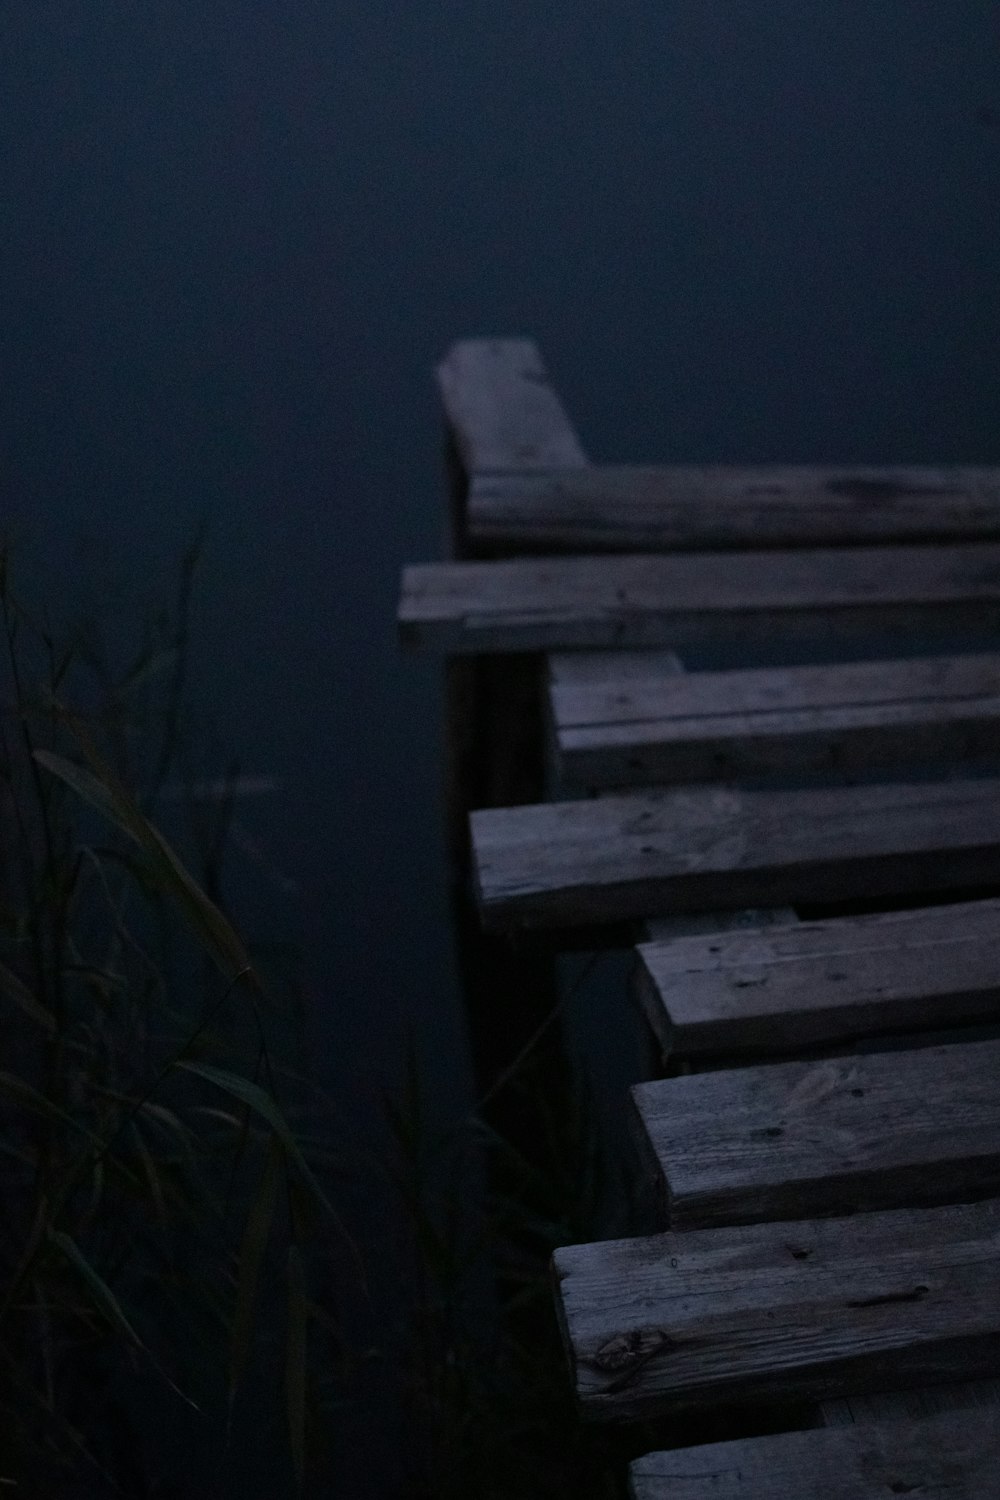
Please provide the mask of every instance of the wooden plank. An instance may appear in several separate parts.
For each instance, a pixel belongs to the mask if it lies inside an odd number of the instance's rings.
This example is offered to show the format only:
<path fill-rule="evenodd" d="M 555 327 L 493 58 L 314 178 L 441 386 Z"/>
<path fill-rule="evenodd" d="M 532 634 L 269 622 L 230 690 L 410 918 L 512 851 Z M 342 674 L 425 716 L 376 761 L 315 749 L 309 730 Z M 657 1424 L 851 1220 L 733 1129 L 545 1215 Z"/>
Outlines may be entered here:
<path fill-rule="evenodd" d="M 721 631 L 737 632 L 741 640 L 831 630 L 843 633 L 933 626 L 995 628 L 1000 617 L 1000 544 L 983 543 L 935 547 L 817 549 L 789 552 L 695 553 L 675 556 L 628 555 L 428 564 L 404 568 L 398 618 L 402 642 L 408 646 L 453 653 L 572 648 L 670 648 L 680 651 L 717 640 Z"/>
<path fill-rule="evenodd" d="M 631 1092 L 646 1158 L 665 1190 L 671 1227 L 681 1229 L 957 1201 L 1000 1189 L 1000 1041 L 985 1041 L 801 1062 L 703 1072 L 635 1086 Z"/>
<path fill-rule="evenodd" d="M 990 900 L 882 914 L 831 919 L 775 929 L 673 938 L 639 946 L 635 993 L 664 1053 L 702 1059 L 713 1054 L 770 1053 L 854 1040 L 860 1037 L 1000 1019 L 1000 901 Z"/>
<path fill-rule="evenodd" d="M 653 1418 L 688 1408 L 765 1400 L 824 1400 L 885 1388 L 1000 1375 L 1000 1202 L 992 1200 L 949 1207 L 676 1233 L 561 1249 L 554 1256 L 560 1318 L 583 1414 L 602 1421 Z"/>
<path fill-rule="evenodd" d="M 853 771 L 892 762 L 996 760 L 1000 749 L 1000 653 L 673 675 L 652 668 L 646 676 L 592 678 L 587 681 L 549 680 L 550 708 L 558 774 L 566 788 L 594 788 L 768 775 L 785 772 Z"/>
<path fill-rule="evenodd" d="M 1000 536 L 1000 469 L 993 467 L 758 466 L 592 466 L 583 474 L 571 466 L 549 472 L 483 474 L 474 481 L 469 498 L 469 532 L 479 543 L 522 552 L 534 550 L 588 551 L 713 550 L 721 548 L 811 546 L 982 539 Z"/>
<path fill-rule="evenodd" d="M 630 1465 L 630 1489 L 633 1500 L 886 1500 L 889 1496 L 916 1495 L 921 1500 L 983 1500 L 1000 1492 L 1000 1425 L 993 1410 L 986 1421 L 981 1413 L 960 1412 L 919 1420 L 898 1420 L 828 1431 L 790 1432 L 649 1454 Z"/>
<path fill-rule="evenodd" d="M 488 928 L 586 925 L 683 911 L 765 907 L 947 889 L 996 882 L 1000 844 L 1000 777 L 939 782 L 786 790 L 745 790 L 726 788 L 656 789 L 591 799 L 475 812 L 470 818 L 477 889 L 483 922 Z"/>
<path fill-rule="evenodd" d="M 544 471 L 555 467 L 571 470 L 588 460 L 561 402 L 550 385 L 540 353 L 533 340 L 520 338 L 487 338 L 456 341 L 436 370 L 448 421 L 468 476 L 484 470 Z"/>

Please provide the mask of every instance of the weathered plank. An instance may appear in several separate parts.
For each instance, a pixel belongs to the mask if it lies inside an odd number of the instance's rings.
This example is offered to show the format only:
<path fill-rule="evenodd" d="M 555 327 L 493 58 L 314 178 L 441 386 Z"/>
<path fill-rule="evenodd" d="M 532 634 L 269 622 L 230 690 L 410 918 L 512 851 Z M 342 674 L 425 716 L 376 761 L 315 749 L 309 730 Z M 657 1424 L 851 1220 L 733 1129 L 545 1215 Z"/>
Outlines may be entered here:
<path fill-rule="evenodd" d="M 467 473 L 471 477 L 482 470 L 548 470 L 554 467 L 570 470 L 588 461 L 563 405 L 551 387 L 537 345 L 530 339 L 487 338 L 464 340 L 453 344 L 436 371 L 448 422 Z"/>
<path fill-rule="evenodd" d="M 766 775 L 790 771 L 851 771 L 898 761 L 997 759 L 1000 754 L 1000 654 L 983 654 L 672 675 L 651 667 L 645 676 L 617 676 L 616 654 L 603 657 L 612 675 L 576 682 L 549 678 L 550 709 L 558 774 L 567 788 L 593 788 Z"/>
<path fill-rule="evenodd" d="M 665 1188 L 671 1227 L 679 1229 L 958 1201 L 1000 1189 L 1000 1041 L 984 1041 L 803 1062 L 710 1071 L 639 1085 L 631 1090 L 646 1160 Z"/>
<path fill-rule="evenodd" d="M 649 1454 L 629 1466 L 632 1500 L 886 1500 L 889 1496 L 914 1495 L 921 1500 L 985 1500 L 1000 1493 L 1000 1424 L 995 1413 L 958 1412 L 919 1420 L 909 1419 L 836 1429 L 785 1433 Z"/>
<path fill-rule="evenodd" d="M 680 651 L 717 639 L 721 631 L 739 632 L 740 638 L 832 629 L 842 632 L 927 627 L 939 620 L 951 627 L 993 628 L 1000 617 L 1000 544 L 984 543 L 935 547 L 866 548 L 582 557 L 429 564 L 404 568 L 398 618 L 401 637 L 405 645 L 451 653 L 495 651 L 667 646 Z"/>
<path fill-rule="evenodd" d="M 714 1054 L 771 1053 L 889 1033 L 1000 1019 L 1000 901 L 991 900 L 881 914 L 831 919 L 775 929 L 676 937 L 640 945 L 635 992 L 664 1053 L 696 1058 Z"/>
<path fill-rule="evenodd" d="M 628 551 L 834 545 L 1000 537 L 1000 469 L 985 467 L 757 466 L 593 466 L 584 474 L 571 467 L 533 474 L 493 473 L 477 476 L 469 495 L 469 533 L 480 543 L 523 552 L 538 549 L 580 552 L 604 550 Z"/>
<path fill-rule="evenodd" d="M 684 911 L 764 907 L 911 892 L 929 892 L 996 882 L 1000 847 L 1000 777 L 927 783 L 784 790 L 746 790 L 705 787 L 637 792 L 593 799 L 474 812 L 471 827 L 478 896 L 484 924 L 491 928 L 584 925 Z"/>
<path fill-rule="evenodd" d="M 561 1249 L 553 1257 L 561 1320 L 583 1414 L 607 1421 L 654 1417 L 685 1408 L 762 1400 L 826 1399 L 891 1387 L 1000 1375 L 1000 1202 L 991 1200 L 977 1204 L 677 1233 Z"/>

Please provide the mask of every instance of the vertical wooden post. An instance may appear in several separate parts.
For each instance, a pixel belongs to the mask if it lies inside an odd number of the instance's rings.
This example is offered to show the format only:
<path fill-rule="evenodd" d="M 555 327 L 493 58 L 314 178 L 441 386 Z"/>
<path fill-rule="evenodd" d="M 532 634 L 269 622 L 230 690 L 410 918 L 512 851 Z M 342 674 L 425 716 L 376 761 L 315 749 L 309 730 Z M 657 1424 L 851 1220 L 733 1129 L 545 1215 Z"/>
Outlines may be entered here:
<path fill-rule="evenodd" d="M 562 1116 L 569 1098 L 570 1072 L 563 1037 L 555 956 L 535 946 L 482 932 L 473 897 L 468 815 L 473 809 L 539 801 L 545 793 L 541 658 L 535 654 L 453 659 L 446 665 L 446 809 L 457 952 L 475 1080 L 487 1122 L 506 1145 L 491 1154 L 490 1181 L 495 1195 L 523 1200 L 528 1175 L 545 1179 L 560 1148 Z M 537 347 L 526 339 L 462 341 L 451 348 L 437 372 L 447 420 L 447 464 L 450 488 L 450 548 L 456 559 L 471 555 L 464 522 L 468 488 L 474 475 L 584 465 L 588 462 L 562 405 L 548 383 Z M 514 1292 L 514 1285 L 500 1268 L 500 1293 Z"/>

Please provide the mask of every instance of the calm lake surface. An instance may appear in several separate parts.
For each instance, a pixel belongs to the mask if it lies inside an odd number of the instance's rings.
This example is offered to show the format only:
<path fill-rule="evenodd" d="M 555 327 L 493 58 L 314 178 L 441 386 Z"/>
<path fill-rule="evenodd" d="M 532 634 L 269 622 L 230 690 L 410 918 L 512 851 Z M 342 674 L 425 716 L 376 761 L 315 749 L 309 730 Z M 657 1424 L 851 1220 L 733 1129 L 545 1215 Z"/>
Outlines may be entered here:
<path fill-rule="evenodd" d="M 312 998 L 315 1062 L 348 1138 L 371 1131 L 380 1091 L 398 1084 L 407 1037 L 414 1036 L 444 1120 L 469 1107 L 470 1086 L 453 965 L 440 832 L 438 668 L 398 656 L 393 619 L 399 565 L 440 555 L 444 526 L 440 418 L 430 370 L 453 338 L 488 333 L 534 335 L 589 451 L 599 460 L 999 462 L 1000 8 L 991 0 L 858 0 L 807 6 L 787 0 L 572 1 L 276 0 L 7 0 L 1 22 L 4 106 L 0 448 L 5 523 L 21 538 L 27 566 L 60 600 L 105 592 L 114 618 L 126 618 L 117 588 L 139 600 L 168 586 L 177 556 L 204 522 L 207 537 L 195 625 L 196 703 L 221 750 L 281 787 L 239 809 L 260 860 L 233 872 L 233 901 L 249 931 L 300 946 Z"/>

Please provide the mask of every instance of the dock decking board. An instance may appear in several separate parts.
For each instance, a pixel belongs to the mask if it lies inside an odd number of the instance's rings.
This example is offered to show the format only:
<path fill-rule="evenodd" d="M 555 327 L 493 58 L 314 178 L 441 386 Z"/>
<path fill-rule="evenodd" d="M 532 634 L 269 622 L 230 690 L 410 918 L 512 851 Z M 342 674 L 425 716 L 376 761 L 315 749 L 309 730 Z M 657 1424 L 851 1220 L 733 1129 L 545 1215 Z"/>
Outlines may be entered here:
<path fill-rule="evenodd" d="M 796 772 L 853 771 L 892 761 L 1000 759 L 1000 654 L 982 654 L 750 670 L 668 674 L 651 664 L 628 678 L 619 672 L 616 656 L 606 657 L 607 675 L 576 681 L 550 677 L 549 694 L 558 774 L 566 788 L 601 788 L 663 781 L 673 783 Z"/>
<path fill-rule="evenodd" d="M 892 1496 L 914 1495 L 920 1500 L 986 1500 L 1000 1491 L 1000 1412 L 962 1412 L 921 1419 L 902 1419 L 845 1428 L 783 1433 L 650 1454 L 630 1465 L 630 1481 L 632 1500 L 885 1500 Z"/>
<path fill-rule="evenodd" d="M 475 476 L 469 498 L 467 525 L 473 540 L 506 550 L 627 551 L 809 546 L 986 538 L 1000 536 L 1000 470 L 994 467 L 756 466 L 592 466 L 584 474 L 572 465 L 529 474 L 491 472 Z"/>
<path fill-rule="evenodd" d="M 636 988 L 644 1011 L 663 1051 L 693 1058 L 750 1051 L 766 1053 L 840 1042 L 877 1034 L 1000 1019 L 1000 900 L 986 900 L 876 915 L 836 918 L 775 929 L 676 938 L 639 945 Z"/>
<path fill-rule="evenodd" d="M 1000 544 L 983 543 L 932 547 L 863 548 L 666 555 L 649 554 L 426 564 L 404 568 L 398 619 L 404 645 L 449 653 L 665 646 L 683 652 L 686 645 L 718 639 L 719 631 L 738 631 L 742 638 L 799 630 L 871 631 L 946 622 L 953 627 L 987 628 L 1000 618 Z"/>
<path fill-rule="evenodd" d="M 487 928 L 570 927 L 685 911 L 763 907 L 855 897 L 941 890 L 996 881 L 1000 848 L 1000 778 L 775 791 L 716 788 L 641 791 L 592 799 L 477 811 L 470 820 L 481 916 Z"/>
<path fill-rule="evenodd" d="M 814 1061 L 776 1064 L 699 1073 L 635 1086 L 632 1095 L 647 1161 L 666 1187 L 671 1228 L 679 1229 L 952 1202 L 1000 1190 L 1000 1041 L 985 1041 Z"/>
<path fill-rule="evenodd" d="M 596 1420 L 621 1421 L 656 1417 L 687 1408 L 771 1400 L 823 1400 L 885 1388 L 1000 1375 L 1000 1203 L 992 1200 L 977 1204 L 658 1235 L 561 1249 L 554 1256 L 560 1315 L 582 1412 Z"/>

